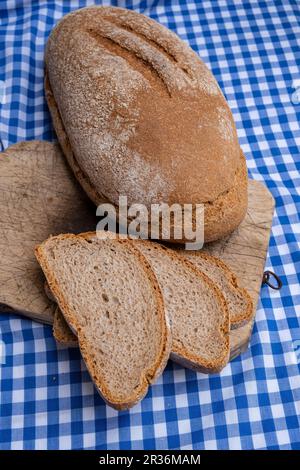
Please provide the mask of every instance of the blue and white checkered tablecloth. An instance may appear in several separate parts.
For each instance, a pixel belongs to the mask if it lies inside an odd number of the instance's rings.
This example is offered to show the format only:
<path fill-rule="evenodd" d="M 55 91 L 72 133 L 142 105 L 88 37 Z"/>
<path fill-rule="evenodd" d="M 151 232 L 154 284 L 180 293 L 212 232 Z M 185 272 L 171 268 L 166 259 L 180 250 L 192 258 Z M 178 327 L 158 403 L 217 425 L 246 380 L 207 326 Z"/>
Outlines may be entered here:
<path fill-rule="evenodd" d="M 130 411 L 118 412 L 106 406 L 95 390 L 77 349 L 58 348 L 53 339 L 51 329 L 10 314 L 0 315 L 0 337 L 2 341 L 3 363 L 0 367 L 0 449 L 266 449 L 300 449 L 299 415 L 300 411 L 300 288 L 299 221 L 300 199 L 300 130 L 299 125 L 300 109 L 295 88 L 300 87 L 300 10 L 298 0 L 233 1 L 144 0 L 102 2 L 106 4 L 131 8 L 150 16 L 176 32 L 196 50 L 215 75 L 229 102 L 237 125 L 241 145 L 246 155 L 250 176 L 266 184 L 277 201 L 266 267 L 281 275 L 283 288 L 278 292 L 262 288 L 250 350 L 229 364 L 219 375 L 207 376 L 190 371 L 170 362 L 162 377 L 150 389 L 145 399 Z M 0 136 L 3 149 L 20 140 L 41 139 L 55 139 L 43 93 L 43 53 L 46 40 L 52 28 L 63 15 L 74 9 L 99 2 L 85 1 L 60 1 L 0 0 L 0 80 L 5 81 L 5 98 L 0 109 Z"/>

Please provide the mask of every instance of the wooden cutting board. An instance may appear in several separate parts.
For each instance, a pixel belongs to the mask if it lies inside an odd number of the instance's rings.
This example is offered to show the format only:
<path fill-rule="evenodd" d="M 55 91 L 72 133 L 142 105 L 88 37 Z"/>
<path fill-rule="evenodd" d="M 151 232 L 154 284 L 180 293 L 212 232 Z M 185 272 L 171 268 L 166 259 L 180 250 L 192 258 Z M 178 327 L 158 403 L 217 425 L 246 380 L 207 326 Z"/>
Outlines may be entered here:
<path fill-rule="evenodd" d="M 221 259 L 227 264 L 238 277 L 241 286 L 246 288 L 251 296 L 253 301 L 253 314 L 252 321 L 242 327 L 232 331 L 230 336 L 231 346 L 231 360 L 247 349 L 250 339 L 261 288 L 262 280 L 268 248 L 274 209 L 274 200 L 269 190 L 261 183 L 253 180 L 249 180 L 248 193 L 248 208 L 246 216 L 244 220 L 236 230 L 229 236 L 219 241 L 210 243 L 205 245 L 204 250 Z"/>
<path fill-rule="evenodd" d="M 49 324 L 53 322 L 55 306 L 46 296 L 44 290 L 44 277 L 34 256 L 34 246 L 51 235 L 69 232 L 78 233 L 95 229 L 96 223 L 95 208 L 84 194 L 68 168 L 57 144 L 34 141 L 15 144 L 0 155 L 0 256 L 1 260 L 0 277 L 0 307 L 2 311 L 15 311 L 34 320 Z M 225 239 L 206 245 L 205 250 L 225 260 L 239 277 L 242 285 L 248 289 L 254 301 L 253 320 L 256 310 L 269 240 L 274 204 L 272 196 L 265 186 L 255 181 L 249 181 L 249 204 L 247 216 L 238 229 Z M 231 357 L 234 357 L 247 348 L 252 328 L 252 321 L 245 326 L 231 332 Z"/>

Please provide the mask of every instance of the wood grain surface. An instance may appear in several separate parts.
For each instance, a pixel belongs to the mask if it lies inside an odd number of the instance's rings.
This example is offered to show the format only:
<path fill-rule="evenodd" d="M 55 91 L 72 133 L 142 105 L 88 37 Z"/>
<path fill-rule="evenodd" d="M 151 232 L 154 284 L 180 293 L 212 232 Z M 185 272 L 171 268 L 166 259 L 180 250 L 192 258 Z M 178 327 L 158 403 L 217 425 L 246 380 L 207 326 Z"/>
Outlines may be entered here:
<path fill-rule="evenodd" d="M 59 149 L 58 145 L 47 142 L 20 142 L 12 146 L 7 151 L 0 153 L 0 257 L 1 261 L 0 276 L 0 304 L 0 308 L 7 311 L 5 305 L 35 320 L 47 323 L 52 323 L 55 306 L 46 296 L 44 292 L 44 277 L 34 255 L 34 247 L 51 234 L 58 234 L 64 232 L 72 232 L 77 233 L 95 227 L 95 210 L 74 179 Z"/>
<path fill-rule="evenodd" d="M 230 336 L 231 346 L 231 360 L 241 353 L 247 348 L 251 334 L 259 297 L 271 230 L 274 207 L 274 200 L 269 190 L 261 183 L 253 180 L 249 180 L 248 195 L 248 207 L 247 214 L 244 220 L 236 230 L 230 235 L 222 240 L 206 244 L 204 250 L 218 257 L 228 264 L 239 279 L 241 286 L 246 288 L 252 297 L 253 303 L 253 317 L 251 322 L 242 327 L 232 331 Z"/>
<path fill-rule="evenodd" d="M 15 311 L 34 320 L 49 324 L 53 323 L 53 315 L 56 307 L 44 293 L 44 276 L 34 256 L 34 246 L 51 235 L 69 232 L 78 233 L 95 229 L 96 222 L 95 209 L 76 182 L 68 168 L 57 144 L 34 141 L 15 144 L 0 155 L 0 255 L 1 259 L 0 280 L 0 310 L 5 311 Z M 249 180 L 249 204 L 246 218 L 234 233 L 220 241 L 207 244 L 204 249 L 224 260 L 238 276 L 242 285 L 247 288 L 254 301 L 253 320 L 256 310 L 269 240 L 274 204 L 273 197 L 263 184 Z M 231 357 L 234 357 L 247 348 L 252 329 L 253 321 L 245 326 L 231 332 Z"/>

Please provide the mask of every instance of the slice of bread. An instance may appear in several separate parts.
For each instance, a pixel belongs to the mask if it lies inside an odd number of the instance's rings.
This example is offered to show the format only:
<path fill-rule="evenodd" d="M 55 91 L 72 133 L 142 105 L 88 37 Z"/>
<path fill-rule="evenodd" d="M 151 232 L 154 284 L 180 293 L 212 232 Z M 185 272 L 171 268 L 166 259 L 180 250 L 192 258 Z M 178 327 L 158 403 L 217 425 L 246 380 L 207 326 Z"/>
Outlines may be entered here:
<path fill-rule="evenodd" d="M 251 298 L 246 289 L 240 287 L 236 276 L 224 262 L 217 258 L 203 251 L 190 251 L 181 249 L 176 251 L 192 263 L 197 268 L 206 274 L 222 292 L 224 296 L 228 306 L 230 318 L 231 329 L 239 328 L 251 320 L 253 313 L 253 303 Z"/>
<path fill-rule="evenodd" d="M 165 312 L 162 295 L 156 278 L 147 261 L 129 240 L 98 239 L 94 233 L 78 235 L 67 234 L 51 237 L 36 248 L 36 256 L 43 270 L 52 293 L 69 326 L 77 336 L 83 358 L 97 388 L 107 403 L 117 409 L 125 409 L 134 405 L 146 394 L 148 387 L 164 369 L 170 353 L 171 345 L 170 326 Z"/>
<path fill-rule="evenodd" d="M 229 333 L 230 327 L 229 314 L 226 302 L 219 288 L 215 286 L 208 276 L 200 271 L 191 263 L 180 256 L 174 251 L 154 242 L 135 240 L 130 242 L 141 252 L 148 261 L 158 280 L 163 294 L 165 307 L 167 314 L 172 320 L 172 329 L 173 341 L 171 359 L 185 366 L 201 372 L 213 373 L 222 369 L 228 361 L 230 352 L 229 341 Z M 69 331 L 58 309 L 55 314 L 54 335 L 57 341 L 67 346 L 76 344 L 76 336 Z M 110 236 L 109 232 L 104 232 L 103 237 Z"/>
<path fill-rule="evenodd" d="M 174 251 L 154 242 L 139 240 L 133 242 L 149 262 L 158 280 L 163 294 L 166 312 L 171 319 L 172 329 L 172 346 L 171 359 L 189 368 L 206 373 L 214 373 L 219 371 L 228 363 L 230 351 L 229 337 L 230 325 L 229 314 L 226 302 L 222 293 L 207 276 L 196 268 L 193 264 L 181 257 Z"/>

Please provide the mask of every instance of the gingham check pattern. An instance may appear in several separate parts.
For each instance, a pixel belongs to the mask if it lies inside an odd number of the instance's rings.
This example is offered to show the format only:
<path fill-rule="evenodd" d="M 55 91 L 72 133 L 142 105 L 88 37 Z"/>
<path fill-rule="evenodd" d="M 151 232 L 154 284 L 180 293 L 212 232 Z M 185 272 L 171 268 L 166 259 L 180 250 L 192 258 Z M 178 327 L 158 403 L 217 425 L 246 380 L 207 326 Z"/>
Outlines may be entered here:
<path fill-rule="evenodd" d="M 248 1 L 175 1 L 112 1 L 112 5 L 133 8 L 150 16 L 175 31 L 195 49 L 214 73 L 230 104 L 237 126 L 241 145 L 246 155 L 250 176 L 265 183 L 276 198 L 276 209 L 266 267 L 281 275 L 283 282 L 282 290 L 277 292 L 262 288 L 250 350 L 227 366 L 221 374 L 208 377 L 170 363 L 163 375 L 151 388 L 146 398 L 132 410 L 119 413 L 106 406 L 95 390 L 77 350 L 57 347 L 52 337 L 51 329 L 8 314 L 0 317 L 3 363 L 0 372 L 0 449 L 178 449 L 300 449 L 299 413 L 300 409 L 300 331 L 299 327 L 300 305 L 299 273 L 300 269 L 299 240 L 300 179 L 299 130 L 300 105 L 293 104 L 293 81 L 300 79 L 299 63 L 300 13 L 298 0 Z M 5 81 L 5 96 L 1 109 L 1 140 L 3 148 L 21 140 L 54 138 L 43 94 L 43 53 L 46 40 L 52 28 L 61 17 L 72 9 L 100 2 L 82 1 L 2 1 L 0 5 L 0 80 Z"/>

